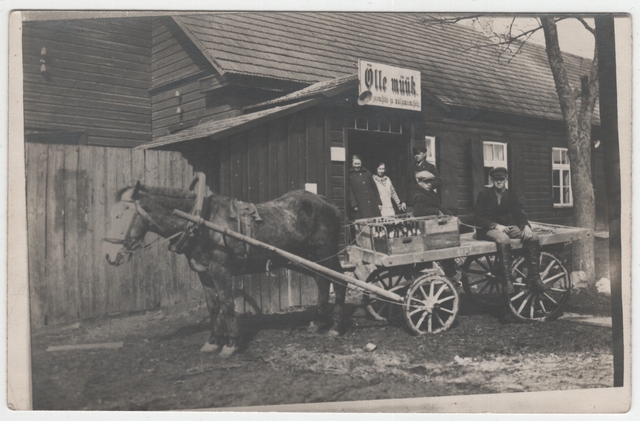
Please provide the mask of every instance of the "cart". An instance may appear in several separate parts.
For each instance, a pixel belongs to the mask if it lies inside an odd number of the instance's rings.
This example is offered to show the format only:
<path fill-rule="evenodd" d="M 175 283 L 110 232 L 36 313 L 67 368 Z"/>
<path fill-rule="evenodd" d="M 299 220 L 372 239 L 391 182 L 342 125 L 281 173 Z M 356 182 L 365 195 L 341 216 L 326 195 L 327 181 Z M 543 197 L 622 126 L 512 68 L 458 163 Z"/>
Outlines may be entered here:
<path fill-rule="evenodd" d="M 407 302 L 436 302 L 431 323 L 426 326 L 426 331 L 434 333 L 447 329 L 453 322 L 458 308 L 458 287 L 445 277 L 436 262 L 447 259 L 455 259 L 461 273 L 460 282 L 465 294 L 474 302 L 484 307 L 493 308 L 504 305 L 503 276 L 498 268 L 495 242 L 476 240 L 474 233 L 461 234 L 453 246 L 395 254 L 389 253 L 389 246 L 381 251 L 377 247 L 382 241 L 371 241 L 366 238 L 375 238 L 375 231 L 386 223 L 374 220 L 358 228 L 358 236 L 364 235 L 366 241 L 355 241 L 361 245 L 352 245 L 347 248 L 348 261 L 359 278 L 365 279 L 368 284 L 411 297 Z M 559 316 L 570 295 L 571 279 L 567 270 L 558 255 L 553 245 L 565 245 L 588 238 L 593 233 L 587 229 L 542 223 L 530 222 L 532 229 L 539 237 L 541 246 L 540 265 L 541 280 L 551 287 L 549 291 L 543 292 L 531 289 L 526 284 L 527 269 L 524 258 L 518 254 L 522 247 L 522 241 L 518 239 L 511 240 L 514 259 L 511 271 L 515 292 L 508 297 L 509 309 L 516 318 L 526 321 L 540 321 L 551 320 Z M 421 333 L 423 320 L 413 310 L 401 309 L 374 295 L 364 292 L 365 306 L 372 317 L 379 320 L 393 320 L 403 315 L 412 331 Z M 443 303 L 441 297 L 455 297 L 450 305 Z M 433 217 L 437 221 L 446 219 L 457 222 L 457 217 Z"/>
<path fill-rule="evenodd" d="M 230 237 L 270 251 L 296 264 L 363 291 L 367 310 L 376 319 L 389 321 L 403 316 L 409 330 L 417 334 L 437 333 L 447 329 L 453 324 L 459 308 L 459 296 L 457 288 L 442 272 L 434 262 L 445 259 L 463 259 L 461 282 L 466 293 L 485 306 L 499 303 L 503 292 L 500 274 L 495 271 L 495 243 L 475 240 L 470 234 L 459 235 L 457 217 L 431 217 L 413 218 L 406 216 L 394 218 L 391 224 L 400 221 L 410 226 L 430 220 L 441 226 L 455 223 L 457 234 L 452 243 L 448 228 L 441 228 L 442 236 L 434 242 L 429 230 L 422 229 L 399 241 L 389 241 L 394 235 L 387 230 L 390 220 L 360 221 L 359 235 L 365 240 L 346 247 L 347 262 L 354 270 L 352 275 L 335 271 L 318 264 L 185 212 L 174 210 L 175 215 Z M 549 320 L 559 313 L 569 297 L 571 283 L 569 275 L 559 259 L 550 252 L 541 252 L 541 273 L 543 282 L 551 284 L 551 291 L 540 293 L 530 290 L 524 281 L 526 274 L 522 258 L 515 259 L 512 271 L 514 275 L 516 292 L 509 298 L 510 308 L 516 317 L 525 320 Z M 531 223 L 532 227 L 538 234 L 542 246 L 578 241 L 592 235 L 590 230 L 555 225 Z M 512 240 L 513 249 L 522 247 L 520 240 Z M 424 238 L 425 246 L 416 244 Z M 387 243 L 387 247 L 379 248 L 380 243 Z M 424 247 L 436 247 L 427 251 Z"/>

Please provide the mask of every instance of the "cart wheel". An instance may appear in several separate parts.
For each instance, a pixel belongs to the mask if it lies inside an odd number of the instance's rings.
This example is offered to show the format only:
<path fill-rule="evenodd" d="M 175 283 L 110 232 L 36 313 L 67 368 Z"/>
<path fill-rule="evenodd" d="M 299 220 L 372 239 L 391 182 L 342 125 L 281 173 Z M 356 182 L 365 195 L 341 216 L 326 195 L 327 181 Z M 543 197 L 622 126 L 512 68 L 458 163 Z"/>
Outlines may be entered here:
<path fill-rule="evenodd" d="M 551 287 L 550 291 L 540 292 L 528 288 L 525 281 L 528 270 L 522 257 L 517 259 L 512 270 L 515 293 L 509 297 L 509 307 L 512 313 L 519 319 L 531 321 L 542 321 L 552 319 L 558 315 L 568 300 L 571 288 L 571 281 L 567 271 L 556 257 L 546 252 L 541 252 L 540 259 L 540 272 L 542 281 Z"/>
<path fill-rule="evenodd" d="M 472 301 L 486 308 L 496 308 L 503 305 L 502 294 L 503 287 L 502 286 L 503 279 L 500 272 L 496 254 L 490 254 L 471 256 L 466 259 L 462 267 L 461 281 L 466 295 L 470 297 Z"/>
<path fill-rule="evenodd" d="M 408 288 L 412 279 L 416 277 L 410 271 L 396 268 L 381 268 L 372 272 L 367 279 L 366 282 L 400 295 L 404 295 L 402 290 Z M 369 313 L 375 320 L 384 321 L 389 321 L 396 320 L 403 316 L 400 306 L 385 299 L 377 297 L 376 294 L 364 292 L 363 297 L 364 305 Z"/>
<path fill-rule="evenodd" d="M 403 314 L 408 327 L 415 333 L 419 335 L 427 333 L 437 333 L 448 329 L 452 324 L 457 314 L 459 306 L 459 296 L 453 284 L 446 277 L 435 275 L 424 275 L 413 282 L 405 297 L 403 308 Z"/>

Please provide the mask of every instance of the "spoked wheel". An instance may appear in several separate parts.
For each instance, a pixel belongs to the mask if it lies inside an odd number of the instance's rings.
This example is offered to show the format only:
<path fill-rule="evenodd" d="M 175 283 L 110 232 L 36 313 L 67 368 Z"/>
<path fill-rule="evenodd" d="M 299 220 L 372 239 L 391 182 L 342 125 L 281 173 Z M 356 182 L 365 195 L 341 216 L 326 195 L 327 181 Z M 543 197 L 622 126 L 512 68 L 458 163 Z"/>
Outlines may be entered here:
<path fill-rule="evenodd" d="M 403 291 L 407 289 L 411 284 L 411 280 L 416 277 L 409 270 L 396 268 L 382 268 L 376 270 L 369 275 L 366 282 L 400 295 L 404 295 Z M 397 320 L 402 317 L 402 311 L 401 306 L 386 299 L 377 297 L 376 295 L 365 292 L 363 296 L 364 304 L 368 312 L 374 319 L 382 321 L 390 321 Z"/>
<path fill-rule="evenodd" d="M 443 276 L 427 274 L 415 280 L 407 292 L 403 307 L 403 314 L 408 327 L 413 332 L 419 335 L 427 333 L 437 333 L 448 329 L 453 323 L 458 312 L 459 304 L 459 296 L 453 284 Z"/>
<path fill-rule="evenodd" d="M 503 278 L 499 269 L 497 254 L 490 254 L 471 256 L 466 259 L 462 267 L 461 281 L 465 292 L 471 299 L 474 302 L 486 308 L 496 308 L 505 304 L 502 298 L 503 285 L 502 287 Z"/>
<path fill-rule="evenodd" d="M 542 321 L 552 319 L 560 314 L 569 297 L 571 288 L 571 281 L 567 271 L 556 257 L 546 252 L 541 252 L 540 259 L 540 274 L 542 282 L 552 288 L 548 291 L 542 292 L 528 287 L 525 281 L 528 271 L 524 259 L 520 258 L 516 261 L 512 270 L 515 293 L 509 297 L 509 307 L 512 313 L 519 319 L 531 321 Z"/>

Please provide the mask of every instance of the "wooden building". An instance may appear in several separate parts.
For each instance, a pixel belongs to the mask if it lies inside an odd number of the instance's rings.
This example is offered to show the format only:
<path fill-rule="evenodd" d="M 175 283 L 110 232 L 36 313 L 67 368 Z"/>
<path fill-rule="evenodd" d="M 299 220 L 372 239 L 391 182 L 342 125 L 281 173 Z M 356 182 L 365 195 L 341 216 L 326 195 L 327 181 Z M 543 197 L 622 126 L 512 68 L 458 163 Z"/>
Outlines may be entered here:
<path fill-rule="evenodd" d="M 412 175 L 411 146 L 426 145 L 444 180 L 440 194 L 445 205 L 456 210 L 463 219 L 471 216 L 476 194 L 487 182 L 487 170 L 498 165 L 509 168 L 509 187 L 518 193 L 530 220 L 573 225 L 566 138 L 558 99 L 544 48 L 527 42 L 515 56 L 504 55 L 481 34 L 465 26 L 432 24 L 427 15 L 412 13 L 207 13 L 205 14 L 108 19 L 24 22 L 23 33 L 25 128 L 27 142 L 104 147 L 135 148 L 127 159 L 129 170 L 115 178 L 126 184 L 137 173 L 147 182 L 177 186 L 188 182 L 191 169 L 206 172 L 210 191 L 252 202 L 268 201 L 294 189 L 309 189 L 329 198 L 341 211 L 346 222 L 349 157 L 356 152 L 363 157 L 364 166 L 373 172 L 379 161 L 386 161 L 388 174 L 401 195 L 407 195 Z M 422 108 L 420 112 L 358 105 L 357 59 L 421 71 Z M 287 272 L 284 283 L 274 289 L 264 277 L 239 279 L 239 311 L 279 311 L 291 305 L 313 304 L 312 284 Z M 141 279 L 139 296 L 129 306 L 94 304 L 88 313 L 77 312 L 77 318 L 111 312 L 137 310 L 193 299 L 193 277 L 188 277 L 186 292 L 179 289 L 182 274 L 165 280 L 174 286 L 171 293 L 156 285 L 148 294 Z M 90 198 L 78 199 L 94 203 L 95 193 L 80 172 L 68 172 L 66 150 L 43 158 L 64 171 L 38 176 L 37 167 L 43 156 L 33 156 L 31 196 L 35 203 L 45 190 L 57 186 L 58 174 L 75 174 L 74 188 L 93 192 Z M 101 193 L 100 216 L 110 204 L 109 171 L 119 171 L 119 158 L 99 160 L 96 153 L 88 154 L 102 163 L 94 169 L 106 174 L 94 177 Z M 600 148 L 593 151 L 598 229 L 606 229 L 606 205 Z M 574 86 L 589 70 L 590 60 L 567 54 L 563 55 Z M 42 215 L 31 208 L 29 230 L 57 227 L 57 213 Z M 82 160 L 87 153 L 79 149 L 70 168 L 83 168 L 90 179 L 91 164 Z M 100 262 L 94 284 L 104 276 L 120 276 Z M 118 294 L 127 294 L 126 281 L 118 292 L 107 289 L 110 302 L 118 303 Z M 57 239 L 69 238 L 61 231 L 50 241 L 55 252 Z M 596 108 L 593 141 L 598 139 L 599 122 Z M 155 248 L 153 262 L 168 253 Z M 170 178 L 175 169 L 183 175 L 180 181 Z M 144 271 L 130 275 L 134 280 L 145 276 Z M 33 257 L 40 263 L 47 250 Z M 74 315 L 50 318 L 73 320 Z M 57 191 L 48 195 L 60 202 Z M 61 267 L 60 279 L 69 279 Z M 74 282 L 82 283 L 76 269 Z"/>

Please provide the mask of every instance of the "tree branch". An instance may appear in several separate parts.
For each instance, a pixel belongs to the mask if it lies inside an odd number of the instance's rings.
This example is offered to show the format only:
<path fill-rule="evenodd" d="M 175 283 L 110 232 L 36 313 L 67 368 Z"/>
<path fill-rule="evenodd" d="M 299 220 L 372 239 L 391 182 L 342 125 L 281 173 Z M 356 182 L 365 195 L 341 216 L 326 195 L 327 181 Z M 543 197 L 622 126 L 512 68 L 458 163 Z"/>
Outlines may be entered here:
<path fill-rule="evenodd" d="M 576 19 L 582 23 L 585 28 L 595 36 L 595 29 L 590 26 L 582 17 L 577 17 Z"/>

